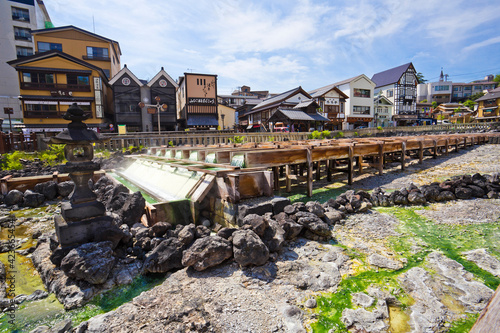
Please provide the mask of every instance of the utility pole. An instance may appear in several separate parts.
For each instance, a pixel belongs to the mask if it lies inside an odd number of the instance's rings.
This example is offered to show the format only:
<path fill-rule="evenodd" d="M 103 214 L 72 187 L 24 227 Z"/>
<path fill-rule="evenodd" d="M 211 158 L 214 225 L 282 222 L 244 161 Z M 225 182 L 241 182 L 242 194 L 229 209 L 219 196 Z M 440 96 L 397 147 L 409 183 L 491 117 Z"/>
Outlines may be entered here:
<path fill-rule="evenodd" d="M 161 134 L 160 117 L 160 113 L 161 109 L 166 110 L 168 109 L 168 105 L 165 103 L 161 105 L 160 104 L 160 97 L 156 95 L 155 99 L 157 103 L 155 104 L 146 104 L 142 102 L 138 103 L 139 107 L 142 108 L 146 107 L 151 108 L 156 108 L 156 112 L 158 116 L 158 132 L 159 136 Z"/>

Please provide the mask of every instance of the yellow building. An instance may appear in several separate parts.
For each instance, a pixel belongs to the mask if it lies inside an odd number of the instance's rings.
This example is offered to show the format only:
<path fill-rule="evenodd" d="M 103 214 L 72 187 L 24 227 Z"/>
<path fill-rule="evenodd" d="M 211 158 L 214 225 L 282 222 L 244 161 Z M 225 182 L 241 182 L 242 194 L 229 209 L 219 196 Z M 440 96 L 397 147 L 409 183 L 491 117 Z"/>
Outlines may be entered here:
<path fill-rule="evenodd" d="M 222 130 L 226 129 L 230 129 L 231 130 L 235 128 L 236 122 L 236 117 L 235 115 L 236 111 L 234 108 L 230 107 L 220 104 L 219 103 L 217 109 L 218 107 L 219 128 Z"/>
<path fill-rule="evenodd" d="M 476 102 L 478 102 L 478 117 L 476 117 L 476 122 L 493 122 L 500 121 L 500 86 L 498 88 L 491 90 L 485 95 L 477 99 Z"/>
<path fill-rule="evenodd" d="M 73 26 L 65 26 L 55 28 L 35 30 L 31 32 L 34 40 L 36 54 L 52 50 L 58 50 L 103 69 L 109 79 L 119 72 L 121 68 L 120 62 L 121 50 L 118 42 Z"/>
<path fill-rule="evenodd" d="M 66 27 L 37 30 L 32 32 L 34 38 L 36 54 L 7 62 L 18 71 L 21 103 L 25 128 L 33 130 L 58 130 L 66 127 L 67 123 L 62 117 L 70 105 L 75 102 L 90 116 L 85 122 L 92 128 L 106 127 L 111 117 L 112 109 L 112 93 L 107 79 L 119 71 L 121 51 L 117 42 L 72 26 Z"/>

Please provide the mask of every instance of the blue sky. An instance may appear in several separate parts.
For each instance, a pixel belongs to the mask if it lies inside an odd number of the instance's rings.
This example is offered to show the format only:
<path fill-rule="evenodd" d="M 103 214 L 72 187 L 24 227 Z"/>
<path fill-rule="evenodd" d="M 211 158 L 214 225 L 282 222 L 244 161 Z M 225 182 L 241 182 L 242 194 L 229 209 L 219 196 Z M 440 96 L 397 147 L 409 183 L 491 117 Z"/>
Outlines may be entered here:
<path fill-rule="evenodd" d="M 114 0 L 45 0 L 45 5 L 55 26 L 73 25 L 92 32 L 96 33 L 119 42 L 122 50 L 122 63 L 141 79 L 151 79 L 162 67 L 175 79 L 187 72 L 218 74 L 218 94 L 228 94 L 239 86 L 248 85 L 254 90 L 268 90 L 274 93 L 280 93 L 300 85 L 307 91 L 361 74 L 371 77 L 375 73 L 410 62 L 429 80 L 436 81 L 442 68 L 453 82 L 467 82 L 500 72 L 500 0 L 420 0 L 416 1 L 396 0 L 337 0 L 333 1 L 303 0 L 294 1 L 286 0 L 241 1 L 237 0 L 136 0 L 132 1 Z"/>

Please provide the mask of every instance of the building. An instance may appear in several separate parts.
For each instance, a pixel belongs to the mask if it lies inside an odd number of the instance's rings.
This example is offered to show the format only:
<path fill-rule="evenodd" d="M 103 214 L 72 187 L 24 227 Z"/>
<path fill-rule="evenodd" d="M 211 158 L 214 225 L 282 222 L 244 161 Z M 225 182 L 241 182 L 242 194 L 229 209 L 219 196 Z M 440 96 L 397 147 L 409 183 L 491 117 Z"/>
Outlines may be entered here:
<path fill-rule="evenodd" d="M 500 120 L 500 87 L 495 89 L 491 90 L 483 96 L 477 99 L 478 107 L 476 122 L 495 122 Z"/>
<path fill-rule="evenodd" d="M 347 130 L 362 127 L 369 127 L 373 120 L 374 116 L 374 107 L 373 100 L 375 83 L 365 75 L 363 74 L 332 84 L 332 86 L 336 87 L 347 96 L 345 108 L 345 118 L 342 129 Z"/>
<path fill-rule="evenodd" d="M 422 102 L 417 102 L 417 107 L 418 121 L 419 121 L 418 125 L 431 125 L 436 123 L 436 120 L 432 118 L 432 109 L 433 111 L 432 103 Z"/>
<path fill-rule="evenodd" d="M 416 108 L 417 96 L 417 85 L 419 82 L 416 73 L 417 73 L 412 63 L 411 62 L 406 64 L 377 73 L 373 75 L 372 80 L 376 85 L 374 91 L 376 95 L 380 92 L 389 100 L 394 104 L 394 111 L 393 120 L 397 126 L 405 126 L 414 124 L 418 122 L 418 117 Z"/>
<path fill-rule="evenodd" d="M 345 120 L 345 103 L 349 96 L 344 93 L 338 88 L 332 85 L 329 85 L 324 87 L 309 91 L 312 98 L 318 105 L 321 110 L 320 113 L 330 120 L 325 125 L 325 129 L 330 130 L 338 130 L 342 129 L 342 125 Z"/>
<path fill-rule="evenodd" d="M 218 128 L 222 130 L 226 130 L 227 129 L 231 130 L 235 128 L 236 128 L 238 119 L 236 110 L 233 108 L 222 104 L 218 104 L 218 117 L 219 115 L 218 121 L 219 123 Z"/>
<path fill-rule="evenodd" d="M 464 102 L 473 95 L 494 89 L 497 83 L 493 81 L 494 75 L 489 75 L 481 80 L 476 80 L 469 83 L 447 81 L 448 75 L 443 75 L 443 71 L 441 71 L 439 82 L 433 82 L 418 84 L 417 91 L 417 101 L 420 102 L 427 100 L 427 102 L 448 103 Z"/>
<path fill-rule="evenodd" d="M 452 123 L 468 123 L 472 121 L 474 116 L 475 112 L 471 110 L 467 107 L 459 103 L 443 103 L 431 111 L 433 120 L 434 118 L 438 124 L 447 122 Z"/>
<path fill-rule="evenodd" d="M 264 99 L 257 99 L 251 98 L 253 99 L 247 99 L 244 104 L 236 108 L 236 112 L 238 120 L 238 130 L 241 131 L 247 130 L 249 126 L 249 115 L 254 107 L 264 101 L 262 100 Z"/>
<path fill-rule="evenodd" d="M 375 110 L 373 122 L 373 127 L 388 127 L 393 126 L 392 118 L 394 114 L 394 106 L 392 102 L 387 98 L 383 95 L 380 94 L 375 97 L 374 102 L 374 106 Z"/>
<path fill-rule="evenodd" d="M 293 109 L 298 104 L 303 101 L 311 100 L 313 98 L 299 86 L 299 87 L 290 90 L 270 98 L 265 99 L 246 113 L 239 117 L 245 117 L 248 123 L 246 130 L 259 131 L 269 131 L 273 124 L 269 120 L 274 113 L 279 109 Z M 304 131 L 308 131 L 304 124 L 302 127 L 294 128 L 294 130 Z"/>
<path fill-rule="evenodd" d="M 97 67 L 103 69 L 108 79 L 113 78 L 120 70 L 121 66 L 120 64 L 121 50 L 118 42 L 74 26 L 65 26 L 54 28 L 37 30 L 31 31 L 34 38 L 36 52 L 39 53 L 54 50 L 58 50 L 77 58 L 85 61 Z"/>
<path fill-rule="evenodd" d="M 218 125 L 218 112 L 217 108 L 218 104 L 217 93 L 217 75 L 207 74 L 186 73 L 179 78 L 176 98 L 177 118 L 181 128 L 202 129 L 215 129 Z"/>
<path fill-rule="evenodd" d="M 66 127 L 67 123 L 62 117 L 72 103 L 76 102 L 90 117 L 84 122 L 91 128 L 105 128 L 109 122 L 105 117 L 109 117 L 111 98 L 111 90 L 106 75 L 102 69 L 58 50 L 53 50 L 24 57 L 8 62 L 19 74 L 20 98 L 24 121 L 23 128 L 35 131 L 59 131 Z"/>
<path fill-rule="evenodd" d="M 22 114 L 21 103 L 19 100 L 20 90 L 18 82 L 18 75 L 15 69 L 6 62 L 34 54 L 34 45 L 31 33 L 34 30 L 53 27 L 48 13 L 42 0 L 5 0 L 0 2 L 0 43 L 0 111 L 6 119 L 11 111 L 11 119 L 14 124 L 22 123 Z M 5 120 L 2 129 L 6 131 L 10 130 L 10 124 Z"/>

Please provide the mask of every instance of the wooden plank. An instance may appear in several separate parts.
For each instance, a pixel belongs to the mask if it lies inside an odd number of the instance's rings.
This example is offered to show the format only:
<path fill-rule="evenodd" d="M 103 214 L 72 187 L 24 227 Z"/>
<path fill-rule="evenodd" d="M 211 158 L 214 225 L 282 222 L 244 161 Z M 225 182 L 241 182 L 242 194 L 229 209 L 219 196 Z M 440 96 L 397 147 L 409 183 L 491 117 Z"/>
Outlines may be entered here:
<path fill-rule="evenodd" d="M 291 167 L 288 163 L 285 167 L 285 175 L 286 187 L 286 191 L 287 193 L 291 192 Z"/>
<path fill-rule="evenodd" d="M 312 196 L 313 184 L 313 164 L 312 160 L 311 151 L 310 149 L 307 149 L 307 196 L 310 197 Z"/>
<path fill-rule="evenodd" d="M 401 170 L 405 171 L 405 166 L 406 150 L 406 142 L 402 142 L 401 151 Z"/>
<path fill-rule="evenodd" d="M 199 179 L 201 180 L 197 183 L 186 197 L 189 197 L 192 201 L 200 203 L 206 196 L 214 184 L 215 182 L 215 176 L 207 174 L 205 174 Z"/>
<path fill-rule="evenodd" d="M 353 146 L 349 146 L 349 150 L 348 167 L 348 184 L 351 185 L 352 185 L 353 177 L 353 161 L 354 157 L 353 150 Z"/>
<path fill-rule="evenodd" d="M 489 333 L 499 329 L 500 327 L 500 286 L 499 286 L 486 306 L 483 310 L 475 323 L 471 329 L 469 333 Z"/>

